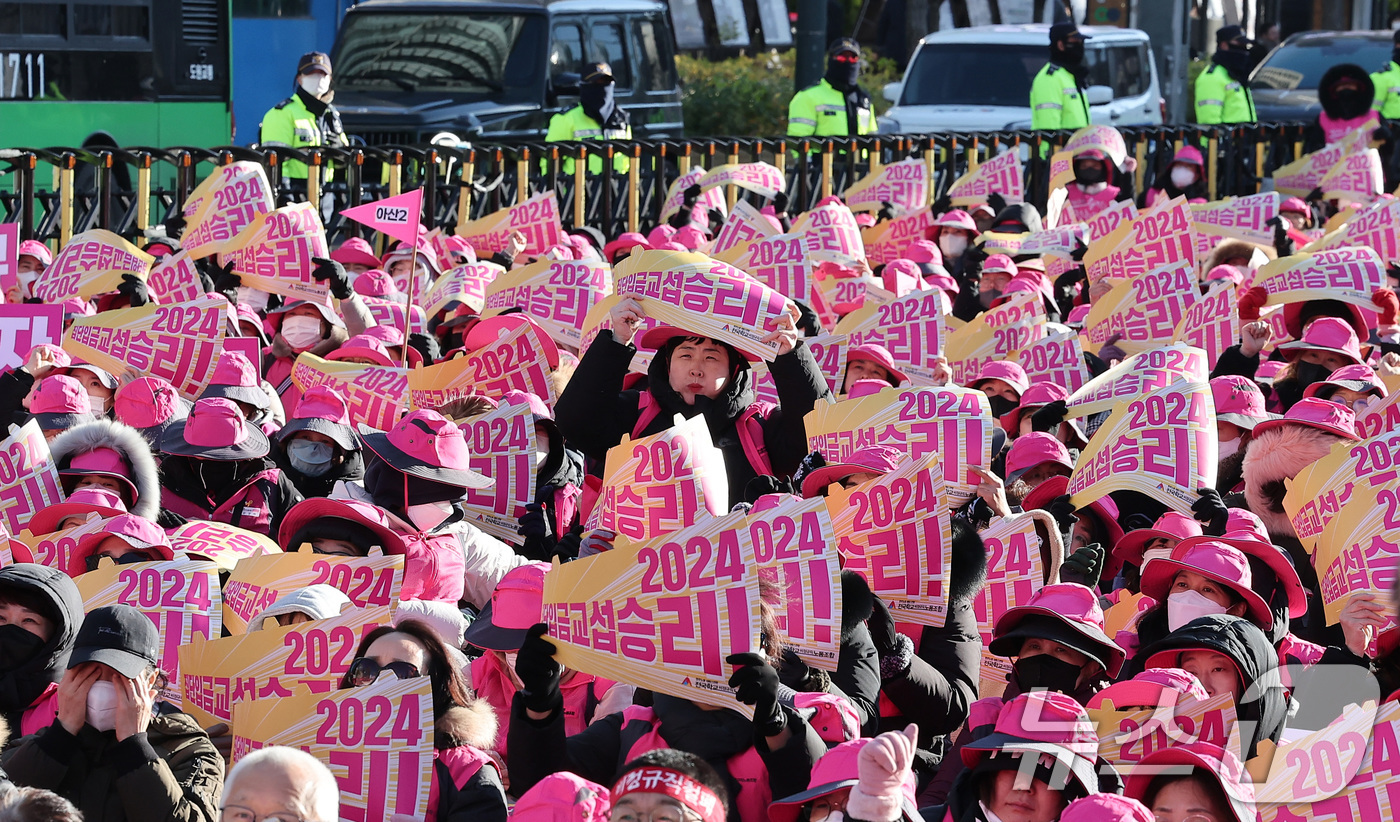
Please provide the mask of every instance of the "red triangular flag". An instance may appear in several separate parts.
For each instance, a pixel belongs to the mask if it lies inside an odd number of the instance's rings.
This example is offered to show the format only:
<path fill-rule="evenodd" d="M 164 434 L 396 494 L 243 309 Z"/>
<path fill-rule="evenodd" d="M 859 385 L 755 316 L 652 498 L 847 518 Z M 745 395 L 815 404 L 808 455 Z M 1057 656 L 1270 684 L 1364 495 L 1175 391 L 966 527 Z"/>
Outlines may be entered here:
<path fill-rule="evenodd" d="M 423 188 L 348 209 L 341 212 L 344 217 L 354 220 L 384 234 L 409 243 L 415 242 L 422 231 L 420 217 L 422 209 Z"/>

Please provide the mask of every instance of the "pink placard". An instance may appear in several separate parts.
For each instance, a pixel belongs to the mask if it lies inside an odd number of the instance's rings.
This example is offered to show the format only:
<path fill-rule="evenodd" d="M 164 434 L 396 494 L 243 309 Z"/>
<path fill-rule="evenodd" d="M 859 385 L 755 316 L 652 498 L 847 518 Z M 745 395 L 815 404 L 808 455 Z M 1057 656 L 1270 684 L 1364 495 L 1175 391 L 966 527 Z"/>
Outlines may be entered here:
<path fill-rule="evenodd" d="M 43 344 L 59 344 L 62 336 L 63 310 L 61 305 L 24 304 L 20 305 L 0 305 L 0 370 L 9 370 L 25 364 L 28 352 L 35 346 Z"/>

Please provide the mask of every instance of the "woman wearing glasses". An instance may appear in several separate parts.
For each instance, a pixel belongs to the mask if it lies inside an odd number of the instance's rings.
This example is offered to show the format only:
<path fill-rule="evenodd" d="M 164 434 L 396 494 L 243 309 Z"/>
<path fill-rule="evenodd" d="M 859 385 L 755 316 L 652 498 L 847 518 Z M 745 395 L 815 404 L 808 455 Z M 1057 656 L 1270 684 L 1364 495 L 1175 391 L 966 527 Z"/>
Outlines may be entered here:
<path fill-rule="evenodd" d="M 370 684 L 386 673 L 404 680 L 426 675 L 431 679 L 435 719 L 435 763 L 426 822 L 505 822 L 508 815 L 504 790 L 497 766 L 485 752 L 495 744 L 498 720 L 487 702 L 476 698 L 461 671 L 450 662 L 447 649 L 430 628 L 415 620 L 405 620 L 394 627 L 383 626 L 369 633 L 361 643 L 340 687 L 357 687 Z"/>

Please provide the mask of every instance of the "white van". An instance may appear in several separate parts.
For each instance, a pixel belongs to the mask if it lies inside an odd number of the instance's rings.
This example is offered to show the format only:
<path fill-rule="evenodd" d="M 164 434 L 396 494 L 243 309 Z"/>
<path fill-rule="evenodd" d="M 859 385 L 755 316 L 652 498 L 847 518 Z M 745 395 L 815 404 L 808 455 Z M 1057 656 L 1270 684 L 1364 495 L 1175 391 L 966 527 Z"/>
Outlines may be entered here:
<path fill-rule="evenodd" d="M 1049 60 L 1049 26 L 1030 24 L 958 28 L 931 33 L 921 40 L 901 82 L 887 83 L 882 94 L 895 105 L 880 120 L 880 133 L 976 132 L 1031 128 L 1029 97 L 1033 78 Z M 1162 124 L 1162 99 L 1148 35 L 1141 30 L 1083 26 L 1079 29 L 1091 38 L 1086 42 L 1085 62 L 1089 69 L 1086 93 L 1093 123 L 1116 126 Z"/>

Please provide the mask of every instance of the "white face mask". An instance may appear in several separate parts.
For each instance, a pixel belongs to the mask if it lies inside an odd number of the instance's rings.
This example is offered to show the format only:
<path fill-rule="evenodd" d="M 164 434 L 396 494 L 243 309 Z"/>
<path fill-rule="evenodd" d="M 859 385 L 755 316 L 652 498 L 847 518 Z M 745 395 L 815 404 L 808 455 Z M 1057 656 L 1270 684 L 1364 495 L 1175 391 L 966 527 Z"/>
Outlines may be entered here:
<path fill-rule="evenodd" d="M 1218 459 L 1223 460 L 1237 453 L 1241 444 L 1241 437 L 1236 437 L 1235 439 L 1218 443 Z"/>
<path fill-rule="evenodd" d="M 86 723 L 99 731 L 111 731 L 115 729 L 115 717 L 117 710 L 117 695 L 115 685 L 111 681 L 100 680 L 92 684 L 88 692 L 86 700 Z"/>
<path fill-rule="evenodd" d="M 34 282 L 36 282 L 41 272 L 32 270 L 18 272 L 17 276 L 25 297 L 33 297 L 31 289 Z"/>
<path fill-rule="evenodd" d="M 424 504 L 408 506 L 407 511 L 408 519 L 423 532 L 430 532 L 451 516 L 454 510 L 454 505 L 450 502 L 437 502 Z"/>
<path fill-rule="evenodd" d="M 247 305 L 260 312 L 265 311 L 269 301 L 270 293 L 244 286 L 237 287 L 237 295 L 240 304 Z"/>
<path fill-rule="evenodd" d="M 1193 169 L 1181 166 L 1172 167 L 1170 178 L 1173 186 L 1178 189 L 1184 189 L 1196 182 L 1197 174 Z"/>
<path fill-rule="evenodd" d="M 322 320 L 316 317 L 302 316 L 294 316 L 283 320 L 280 333 L 292 348 L 299 351 L 305 350 L 314 346 L 322 340 Z"/>
<path fill-rule="evenodd" d="M 968 246 L 968 239 L 961 234 L 946 234 L 940 235 L 939 242 L 940 249 L 945 256 L 951 256 L 956 257 L 961 256 Z"/>
<path fill-rule="evenodd" d="M 110 399 L 89 395 L 88 400 L 91 412 L 96 416 L 106 416 L 110 405 Z"/>
<path fill-rule="evenodd" d="M 1227 608 L 1209 599 L 1199 592 L 1192 590 L 1170 594 L 1167 601 L 1169 630 L 1173 632 L 1195 619 L 1204 616 L 1226 614 Z"/>
<path fill-rule="evenodd" d="M 1157 559 L 1165 559 L 1170 558 L 1173 548 L 1156 548 L 1154 549 L 1148 549 L 1144 551 L 1144 558 L 1142 568 L 1145 569 L 1150 561 Z"/>
<path fill-rule="evenodd" d="M 329 89 L 330 85 L 330 77 L 324 74 L 316 73 L 301 76 L 299 84 L 302 90 L 308 94 L 318 98 L 325 94 Z"/>

